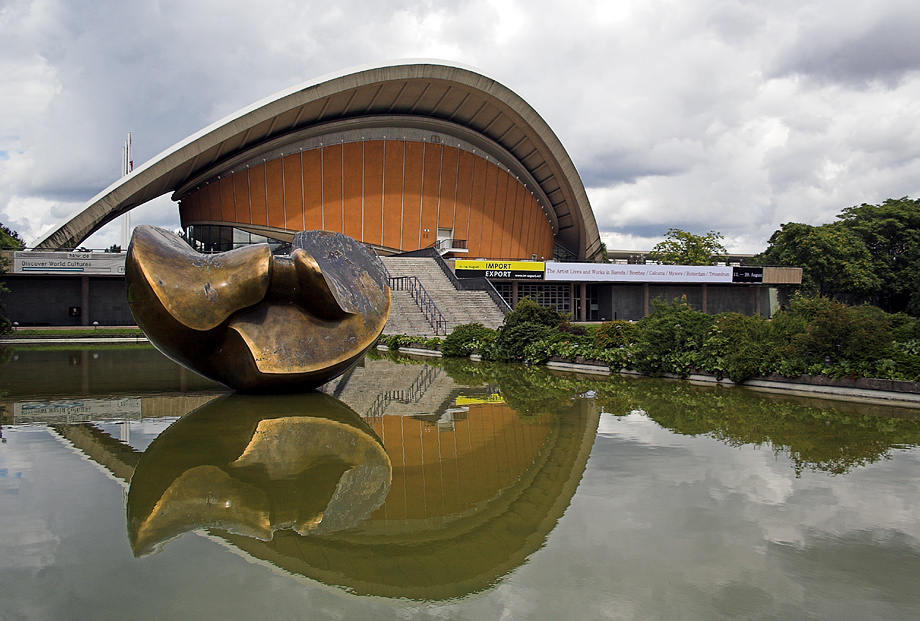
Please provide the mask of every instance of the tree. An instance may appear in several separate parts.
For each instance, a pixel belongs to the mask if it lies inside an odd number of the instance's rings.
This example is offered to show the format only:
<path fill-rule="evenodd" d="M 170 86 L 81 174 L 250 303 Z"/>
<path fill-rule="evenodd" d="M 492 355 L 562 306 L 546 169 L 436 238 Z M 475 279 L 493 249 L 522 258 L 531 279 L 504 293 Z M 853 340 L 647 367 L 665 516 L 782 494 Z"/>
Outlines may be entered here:
<path fill-rule="evenodd" d="M 768 249 L 754 257 L 753 262 L 760 265 L 793 266 L 803 267 L 803 288 L 806 293 L 830 297 L 844 293 L 863 295 L 872 293 L 878 289 L 880 282 L 873 271 L 872 258 L 868 249 L 858 235 L 840 223 L 835 223 L 815 226 L 799 223 L 786 223 L 770 237 Z"/>
<path fill-rule="evenodd" d="M 17 232 L 0 223 L 0 249 L 7 250 L 17 250 L 24 247 L 25 243 Z M 8 334 L 13 329 L 10 320 L 3 314 L 4 307 L 0 302 L 0 334 Z M 8 267 L 9 263 L 6 257 L 0 256 L 0 273 L 5 273 Z M 8 289 L 5 287 L 4 283 L 0 282 L 0 294 L 7 293 Z"/>
<path fill-rule="evenodd" d="M 649 256 L 651 259 L 663 264 L 680 265 L 711 265 L 717 261 L 724 261 L 728 252 L 721 243 L 723 236 L 719 232 L 711 231 L 704 236 L 697 235 L 675 228 L 671 228 L 667 231 L 665 241 L 659 242 L 652 250 Z"/>
<path fill-rule="evenodd" d="M 874 293 L 878 294 L 879 305 L 889 312 L 907 311 L 915 315 L 920 314 L 920 200 L 912 200 L 906 197 L 901 199 L 889 199 L 878 205 L 864 204 L 844 209 L 838 217 L 841 223 L 860 238 L 868 250 L 873 272 L 879 282 L 879 287 Z"/>
<path fill-rule="evenodd" d="M 17 250 L 21 249 L 25 246 L 25 242 L 17 232 L 2 224 L 0 224 L 0 249 L 7 250 Z"/>

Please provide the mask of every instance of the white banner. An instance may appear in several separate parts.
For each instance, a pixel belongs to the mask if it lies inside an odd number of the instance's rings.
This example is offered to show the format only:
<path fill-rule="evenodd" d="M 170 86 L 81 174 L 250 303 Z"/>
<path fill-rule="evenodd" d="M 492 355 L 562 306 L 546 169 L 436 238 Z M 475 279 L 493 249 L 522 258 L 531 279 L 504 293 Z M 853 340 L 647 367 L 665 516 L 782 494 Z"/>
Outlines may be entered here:
<path fill-rule="evenodd" d="M 18 251 L 13 253 L 13 262 L 12 273 L 21 274 L 35 273 L 40 274 L 110 275 L 125 275 L 125 253 L 102 253 Z"/>
<path fill-rule="evenodd" d="M 117 399 L 84 399 L 45 401 L 27 401 L 15 402 L 13 410 L 15 423 L 44 422 L 66 422 L 70 423 L 95 420 L 124 419 L 140 419 L 142 415 L 141 399 L 128 397 Z"/>
<path fill-rule="evenodd" d="M 633 282 L 640 283 L 648 282 L 675 283 L 733 283 L 733 268 L 729 266 L 697 266 L 622 264 L 576 263 L 563 263 L 547 262 L 545 268 L 545 281 Z"/>

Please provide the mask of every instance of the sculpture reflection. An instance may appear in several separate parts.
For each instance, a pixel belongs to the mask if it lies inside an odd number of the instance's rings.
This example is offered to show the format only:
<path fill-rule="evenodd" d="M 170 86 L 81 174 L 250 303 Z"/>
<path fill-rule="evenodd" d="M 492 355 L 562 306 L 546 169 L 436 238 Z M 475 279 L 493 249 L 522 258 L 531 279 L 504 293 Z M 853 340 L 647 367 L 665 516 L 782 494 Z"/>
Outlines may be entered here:
<path fill-rule="evenodd" d="M 185 367 L 240 391 L 304 391 L 320 386 L 348 369 L 373 345 L 386 324 L 390 305 L 390 294 L 383 265 L 365 246 L 342 234 L 323 231 L 306 231 L 296 234 L 290 256 L 273 256 L 267 244 L 258 244 L 214 255 L 198 254 L 172 232 L 143 224 L 135 229 L 126 259 L 126 281 L 131 311 L 140 328 L 161 352 Z"/>
<path fill-rule="evenodd" d="M 128 531 L 136 555 L 148 554 L 183 532 L 203 528 L 255 558 L 266 560 L 279 568 L 357 593 L 423 600 L 455 599 L 485 589 L 522 564 L 541 547 L 568 505 L 584 472 L 600 413 L 587 399 L 570 403 L 568 409 L 524 418 L 489 391 L 463 388 L 439 369 L 420 365 L 412 369 L 429 378 L 418 397 L 439 402 L 435 410 L 422 411 L 404 398 L 366 424 L 345 405 L 326 395 L 314 395 L 311 415 L 297 404 L 303 397 L 288 398 L 233 395 L 217 400 L 175 423 L 152 443 L 138 463 L 128 496 Z M 378 402 L 376 386 L 413 384 L 412 373 L 381 360 L 351 374 L 346 392 L 360 412 Z M 337 422 L 336 436 L 326 432 L 329 419 Z M 395 371 L 400 379 L 386 380 Z"/>
<path fill-rule="evenodd" d="M 151 553 L 167 541 L 195 528 L 214 528 L 263 540 L 271 540 L 276 531 L 287 529 L 300 534 L 320 534 L 348 528 L 367 518 L 384 500 L 390 487 L 392 467 L 382 445 L 371 429 L 352 410 L 334 398 L 319 394 L 277 396 L 270 399 L 235 394 L 213 401 L 172 425 L 150 445 L 136 466 L 128 496 L 128 532 L 133 551 L 138 557 Z"/>

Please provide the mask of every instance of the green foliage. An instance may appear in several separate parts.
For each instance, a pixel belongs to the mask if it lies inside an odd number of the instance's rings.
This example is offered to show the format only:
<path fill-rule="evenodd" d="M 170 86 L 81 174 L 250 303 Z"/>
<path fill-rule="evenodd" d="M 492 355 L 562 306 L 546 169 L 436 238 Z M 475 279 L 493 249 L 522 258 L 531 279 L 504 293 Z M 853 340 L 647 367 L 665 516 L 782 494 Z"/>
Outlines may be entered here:
<path fill-rule="evenodd" d="M 747 316 L 736 313 L 725 313 L 715 317 L 701 346 L 697 362 L 702 369 L 712 373 L 720 379 L 725 376 L 735 382 L 741 382 L 764 372 L 765 360 L 769 358 L 772 345 L 769 333 L 771 325 L 760 316 Z"/>
<path fill-rule="evenodd" d="M 652 301 L 653 313 L 639 321 L 642 337 L 635 349 L 635 369 L 649 376 L 659 376 L 665 373 L 674 373 L 681 377 L 686 377 L 695 365 L 696 359 L 695 354 L 702 346 L 708 331 L 714 320 L 713 317 L 693 309 L 684 301 L 665 302 L 659 299 Z"/>
<path fill-rule="evenodd" d="M 652 250 L 649 257 L 653 260 L 663 264 L 676 265 L 711 265 L 715 262 L 726 260 L 727 251 L 722 244 L 723 237 L 721 233 L 711 231 L 705 235 L 697 235 L 675 228 L 671 228 L 667 231 L 665 241 L 659 242 Z"/>
<path fill-rule="evenodd" d="M 625 320 L 615 320 L 604 323 L 595 330 L 593 340 L 595 346 L 602 349 L 625 347 L 636 343 L 640 335 L 640 329 L 637 323 L 632 322 Z"/>
<path fill-rule="evenodd" d="M 899 199 L 889 199 L 879 205 L 864 204 L 844 209 L 839 216 L 840 223 L 861 239 L 869 254 L 872 272 L 879 281 L 872 293 L 878 296 L 880 305 L 889 312 L 905 311 L 920 315 L 920 200 L 912 200 L 906 197 Z"/>
<path fill-rule="evenodd" d="M 532 299 L 528 297 L 524 297 L 519 301 L 514 310 L 505 315 L 503 326 L 505 328 L 513 327 L 519 324 L 526 323 L 538 324 L 551 327 L 557 327 L 563 324 L 567 319 L 565 315 L 553 309 L 542 306 Z"/>
<path fill-rule="evenodd" d="M 786 223 L 770 237 L 768 249 L 754 258 L 754 262 L 761 265 L 794 266 L 803 268 L 802 288 L 808 295 L 831 296 L 842 293 L 866 294 L 875 291 L 881 282 L 874 272 L 870 252 L 858 235 L 840 223 L 827 224 L 818 227 L 799 223 Z"/>
<path fill-rule="evenodd" d="M 556 327 L 534 322 L 522 322 L 503 326 L 499 331 L 496 343 L 498 352 L 497 360 L 515 362 L 531 362 L 527 357 L 527 347 L 535 343 L 552 338 L 556 331 Z"/>
<path fill-rule="evenodd" d="M 383 336 L 380 340 L 390 351 L 397 351 L 404 347 L 419 347 L 433 349 L 440 349 L 443 340 L 437 337 L 428 338 L 398 334 L 398 335 Z"/>
<path fill-rule="evenodd" d="M 513 322 L 494 332 L 476 323 L 458 327 L 444 342 L 442 349 L 445 356 L 467 356 L 475 349 L 485 361 L 505 361 L 539 365 L 555 358 L 584 362 L 599 361 L 614 369 L 633 369 L 647 375 L 675 374 L 683 378 L 694 372 L 705 372 L 737 382 L 772 373 L 790 377 L 805 374 L 920 381 L 920 321 L 903 314 L 890 314 L 870 305 L 847 306 L 832 298 L 795 295 L 788 306 L 770 320 L 733 313 L 712 316 L 693 310 L 684 300 L 651 302 L 655 312 L 637 323 L 622 321 L 608 322 L 586 331 L 565 322 L 553 326 L 531 321 Z"/>
<path fill-rule="evenodd" d="M 7 250 L 19 250 L 25 247 L 25 243 L 21 236 L 15 231 L 3 224 L 0 224 L 0 249 Z"/>
<path fill-rule="evenodd" d="M 786 350 L 790 356 L 802 358 L 806 364 L 834 363 L 844 360 L 850 362 L 862 362 L 889 357 L 892 339 L 883 311 L 870 307 L 850 307 L 829 298 L 806 298 L 798 297 L 793 300 L 791 312 L 807 320 L 804 331 L 794 336 Z"/>
<path fill-rule="evenodd" d="M 475 350 L 479 349 L 479 341 L 495 332 L 495 331 L 485 327 L 480 323 L 471 323 L 457 326 L 444 340 L 441 351 L 443 355 L 449 357 L 467 357 Z"/>
<path fill-rule="evenodd" d="M 25 247 L 25 243 L 18 233 L 5 225 L 0 224 L 0 249 L 5 250 L 18 250 Z M 3 314 L 4 306 L 0 302 L 0 335 L 8 334 L 12 332 L 12 322 Z M 9 267 L 9 261 L 4 257 L 0 257 L 0 274 L 5 273 Z M 1 281 L 0 282 L 0 295 L 10 292 Z"/>

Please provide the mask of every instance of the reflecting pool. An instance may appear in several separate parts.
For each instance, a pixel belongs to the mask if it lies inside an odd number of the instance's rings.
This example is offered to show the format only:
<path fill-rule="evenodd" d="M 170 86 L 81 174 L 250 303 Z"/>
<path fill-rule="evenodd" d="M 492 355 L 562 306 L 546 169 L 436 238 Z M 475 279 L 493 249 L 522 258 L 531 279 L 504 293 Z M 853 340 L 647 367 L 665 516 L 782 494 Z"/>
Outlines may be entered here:
<path fill-rule="evenodd" d="M 319 393 L 270 397 L 238 395 L 182 370 L 150 347 L 56 348 L 3 350 L 0 365 L 0 618 L 382 618 L 917 618 L 920 605 L 920 417 L 916 409 L 797 398 L 737 388 L 707 387 L 672 381 L 554 373 L 542 368 L 373 355 Z"/>

